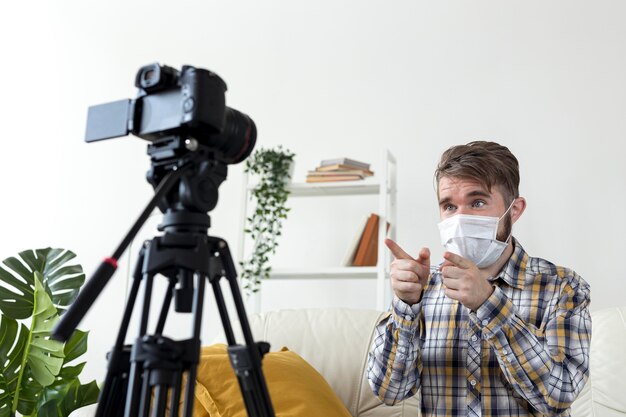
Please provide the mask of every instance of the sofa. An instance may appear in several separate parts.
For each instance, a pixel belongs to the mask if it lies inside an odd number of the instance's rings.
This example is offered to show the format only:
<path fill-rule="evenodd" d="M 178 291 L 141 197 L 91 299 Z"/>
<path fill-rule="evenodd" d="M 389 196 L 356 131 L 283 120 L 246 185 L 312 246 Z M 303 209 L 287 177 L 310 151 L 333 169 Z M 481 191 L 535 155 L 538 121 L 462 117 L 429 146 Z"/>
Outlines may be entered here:
<path fill-rule="evenodd" d="M 288 310 L 271 312 L 251 317 L 251 325 L 255 338 L 271 342 L 273 350 L 284 345 L 297 352 L 322 374 L 354 417 L 418 416 L 418 398 L 411 398 L 398 405 L 392 407 L 384 405 L 372 394 L 367 381 L 367 352 L 372 340 L 374 326 L 384 313 L 369 311 L 339 309 L 335 310 Z M 592 339 L 590 357 L 590 379 L 572 407 L 572 417 L 626 417 L 626 307 L 605 309 L 592 312 Z"/>
<path fill-rule="evenodd" d="M 385 406 L 371 392 L 367 379 L 367 355 L 372 338 L 374 326 L 385 313 L 369 310 L 329 309 L 303 309 L 299 310 L 283 310 L 250 316 L 250 323 L 255 339 L 269 342 L 274 352 L 284 346 L 297 353 L 318 371 L 325 379 L 353 417 L 399 417 L 419 415 L 418 397 L 410 398 L 394 406 Z M 626 307 L 601 310 L 592 313 L 593 329 L 591 348 L 591 377 L 572 409 L 572 417 L 626 417 L 626 316 Z M 75 417 L 93 415 L 93 406 L 76 411 Z"/>

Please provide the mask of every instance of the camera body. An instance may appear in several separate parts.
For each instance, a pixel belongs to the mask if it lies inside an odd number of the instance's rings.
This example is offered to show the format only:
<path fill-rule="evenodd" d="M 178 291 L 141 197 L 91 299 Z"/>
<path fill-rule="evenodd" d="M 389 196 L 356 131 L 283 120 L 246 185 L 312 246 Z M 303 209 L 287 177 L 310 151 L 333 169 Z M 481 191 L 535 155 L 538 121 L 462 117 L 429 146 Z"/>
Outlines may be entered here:
<path fill-rule="evenodd" d="M 89 107 L 85 141 L 90 142 L 124 136 L 130 133 L 145 140 L 153 141 L 168 137 L 194 138 L 200 143 L 216 151 L 216 158 L 227 164 L 240 162 L 250 154 L 256 141 L 256 128 L 253 121 L 246 115 L 234 109 L 227 107 L 225 101 L 226 83 L 216 74 L 208 70 L 185 65 L 180 71 L 173 68 L 155 63 L 140 68 L 135 79 L 135 85 L 139 90 L 135 100 L 126 99 Z"/>

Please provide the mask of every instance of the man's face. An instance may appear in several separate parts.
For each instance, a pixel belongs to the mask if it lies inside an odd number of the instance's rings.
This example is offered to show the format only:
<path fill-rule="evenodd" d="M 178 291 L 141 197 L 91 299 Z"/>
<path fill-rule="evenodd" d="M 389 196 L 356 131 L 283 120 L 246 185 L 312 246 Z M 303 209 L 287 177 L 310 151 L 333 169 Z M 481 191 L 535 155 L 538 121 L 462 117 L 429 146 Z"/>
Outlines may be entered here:
<path fill-rule="evenodd" d="M 492 187 L 491 191 L 488 190 L 476 180 L 452 177 L 442 177 L 439 182 L 438 187 L 439 208 L 441 220 L 444 220 L 457 214 L 476 215 L 501 218 L 509 206 L 510 202 L 506 203 L 502 194 L 497 186 Z M 496 239 L 505 242 L 512 230 L 511 212 L 510 211 L 499 224 Z"/>

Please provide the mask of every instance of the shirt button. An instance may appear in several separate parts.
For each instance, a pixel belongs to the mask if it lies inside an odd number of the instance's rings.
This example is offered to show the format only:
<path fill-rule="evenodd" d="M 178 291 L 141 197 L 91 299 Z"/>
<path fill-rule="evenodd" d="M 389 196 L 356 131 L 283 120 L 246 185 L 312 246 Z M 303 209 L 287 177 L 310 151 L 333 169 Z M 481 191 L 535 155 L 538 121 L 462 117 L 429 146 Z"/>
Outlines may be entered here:
<path fill-rule="evenodd" d="M 471 338 L 471 339 L 472 342 L 476 342 L 478 339 L 479 338 L 475 335 L 474 334 Z"/>
<path fill-rule="evenodd" d="M 489 322 L 488 320 L 482 320 L 482 324 L 483 326 L 487 326 Z"/>
<path fill-rule="evenodd" d="M 508 353 L 507 349 L 503 349 L 502 352 L 504 355 L 507 355 Z"/>
<path fill-rule="evenodd" d="M 474 386 L 477 384 L 477 381 L 473 379 L 471 381 L 470 379 L 470 383 L 473 387 Z"/>
<path fill-rule="evenodd" d="M 409 321 L 413 319 L 412 318 L 411 316 L 407 314 L 406 316 L 405 314 L 405 320 Z"/>

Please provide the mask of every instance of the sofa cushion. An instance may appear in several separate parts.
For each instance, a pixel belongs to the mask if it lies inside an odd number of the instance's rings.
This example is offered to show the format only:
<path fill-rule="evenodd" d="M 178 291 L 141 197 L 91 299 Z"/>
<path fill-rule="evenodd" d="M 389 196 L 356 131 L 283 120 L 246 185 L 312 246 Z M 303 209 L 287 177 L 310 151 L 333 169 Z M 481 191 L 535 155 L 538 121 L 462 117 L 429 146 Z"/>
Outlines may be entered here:
<path fill-rule="evenodd" d="M 343 404 L 337 397 L 321 375 L 297 354 L 285 348 L 278 352 L 270 352 L 264 356 L 262 368 L 271 398 L 276 417 L 306 416 L 332 417 L 351 417 Z M 221 344 L 203 348 L 197 374 L 196 398 L 204 407 L 211 417 L 243 417 L 247 416 L 238 381 L 231 366 L 225 345 Z"/>

